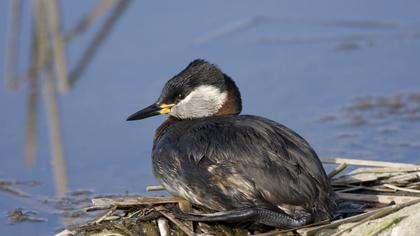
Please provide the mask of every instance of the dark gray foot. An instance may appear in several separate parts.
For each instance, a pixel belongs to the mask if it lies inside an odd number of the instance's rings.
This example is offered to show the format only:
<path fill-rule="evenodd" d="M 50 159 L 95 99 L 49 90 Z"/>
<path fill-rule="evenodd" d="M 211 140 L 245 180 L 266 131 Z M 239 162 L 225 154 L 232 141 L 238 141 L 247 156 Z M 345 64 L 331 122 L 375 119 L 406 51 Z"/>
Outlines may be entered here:
<path fill-rule="evenodd" d="M 293 228 L 305 225 L 312 221 L 312 217 L 309 215 L 296 219 L 283 212 L 260 207 L 250 208 L 238 209 L 227 211 L 205 214 L 188 214 L 181 212 L 178 210 L 174 211 L 176 217 L 181 219 L 193 221 L 208 222 L 215 222 L 238 223 L 242 223 L 247 222 L 279 228 Z"/>

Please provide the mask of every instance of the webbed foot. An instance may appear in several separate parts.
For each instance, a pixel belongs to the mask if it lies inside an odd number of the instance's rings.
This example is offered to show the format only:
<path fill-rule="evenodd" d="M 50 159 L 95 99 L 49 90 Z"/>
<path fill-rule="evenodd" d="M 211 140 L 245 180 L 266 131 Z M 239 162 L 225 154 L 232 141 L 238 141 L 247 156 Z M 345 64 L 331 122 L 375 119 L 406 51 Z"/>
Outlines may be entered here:
<path fill-rule="evenodd" d="M 252 207 L 219 212 L 204 214 L 184 213 L 177 209 L 178 210 L 173 209 L 175 217 L 186 220 L 204 222 L 217 222 L 236 223 L 240 223 L 249 222 L 255 224 L 270 226 L 278 228 L 293 228 L 302 226 L 312 222 L 312 215 L 306 215 L 299 218 L 294 218 L 287 214 L 279 210 L 274 210 L 262 207 Z"/>

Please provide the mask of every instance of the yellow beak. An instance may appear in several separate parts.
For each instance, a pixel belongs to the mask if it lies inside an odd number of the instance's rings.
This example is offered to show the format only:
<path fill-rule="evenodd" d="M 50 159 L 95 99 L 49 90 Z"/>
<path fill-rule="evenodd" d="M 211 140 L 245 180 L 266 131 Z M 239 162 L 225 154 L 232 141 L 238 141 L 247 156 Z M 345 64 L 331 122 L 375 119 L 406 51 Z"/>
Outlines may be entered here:
<path fill-rule="evenodd" d="M 160 114 L 167 114 L 171 112 L 171 108 L 176 104 L 162 104 L 161 106 L 160 104 L 161 111 L 160 109 Z"/>

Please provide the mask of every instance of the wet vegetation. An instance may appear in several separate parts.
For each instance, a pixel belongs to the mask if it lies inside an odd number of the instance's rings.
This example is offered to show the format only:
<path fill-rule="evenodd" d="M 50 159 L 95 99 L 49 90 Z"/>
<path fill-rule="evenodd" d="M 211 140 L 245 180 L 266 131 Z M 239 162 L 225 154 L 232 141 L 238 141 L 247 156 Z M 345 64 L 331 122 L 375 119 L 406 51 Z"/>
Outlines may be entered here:
<path fill-rule="evenodd" d="M 420 92 L 410 92 L 406 93 L 400 93 L 389 96 L 372 96 L 356 97 L 353 102 L 343 108 L 341 114 L 337 115 L 331 115 L 322 117 L 319 121 L 326 122 L 332 122 L 339 121 L 352 126 L 360 126 L 370 124 L 374 125 L 383 123 L 387 121 L 391 120 L 394 124 L 401 121 L 410 122 L 414 122 L 420 120 Z"/>

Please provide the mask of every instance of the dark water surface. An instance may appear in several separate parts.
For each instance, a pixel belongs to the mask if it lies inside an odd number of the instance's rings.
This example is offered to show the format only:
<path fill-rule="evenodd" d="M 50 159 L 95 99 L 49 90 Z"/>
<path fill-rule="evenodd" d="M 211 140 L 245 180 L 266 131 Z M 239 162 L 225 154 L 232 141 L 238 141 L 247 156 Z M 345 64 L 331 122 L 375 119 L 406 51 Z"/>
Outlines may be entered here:
<path fill-rule="evenodd" d="M 132 2 L 86 72 L 71 92 L 59 98 L 69 190 L 90 189 L 96 194 L 118 194 L 133 193 L 146 194 L 144 186 L 156 184 L 151 172 L 150 152 L 154 130 L 165 117 L 157 117 L 137 122 L 126 122 L 125 117 L 156 100 L 165 81 L 177 73 L 195 58 L 204 58 L 216 64 L 236 81 L 242 93 L 245 114 L 255 114 L 267 117 L 284 124 L 300 133 L 314 146 L 320 156 L 335 156 L 405 162 L 419 162 L 420 134 L 420 2 L 415 0 L 402 2 L 364 1 L 339 2 L 335 1 L 191 1 L 162 1 Z M 35 186 L 15 185 L 20 189 L 32 194 L 36 199 L 55 196 L 54 177 L 52 169 L 44 101 L 41 97 L 37 158 L 35 166 L 31 168 L 24 165 L 24 141 L 26 88 L 22 88 L 17 92 L 8 91 L 3 87 L 0 93 L 0 180 L 33 180 L 41 183 Z M 49 235 L 62 225 L 63 219 L 43 208 L 51 207 L 0 191 L 0 235 Z M 63 1 L 65 28 L 85 13 L 95 3 L 80 1 Z M 48 222 L 38 223 L 26 222 L 14 225 L 8 224 L 7 213 L 19 207 L 38 211 L 37 217 L 47 218 Z M 77 39 L 70 48 L 70 61 L 74 60 L 92 35 L 89 31 L 87 35 Z M 1 0 L 0 45 L 5 45 L 7 2 Z M 25 45 L 20 57 L 27 62 L 28 49 Z M 0 64 L 3 65 L 4 47 L 0 51 Z M 24 43 L 29 44 L 27 31 Z"/>

